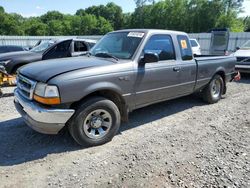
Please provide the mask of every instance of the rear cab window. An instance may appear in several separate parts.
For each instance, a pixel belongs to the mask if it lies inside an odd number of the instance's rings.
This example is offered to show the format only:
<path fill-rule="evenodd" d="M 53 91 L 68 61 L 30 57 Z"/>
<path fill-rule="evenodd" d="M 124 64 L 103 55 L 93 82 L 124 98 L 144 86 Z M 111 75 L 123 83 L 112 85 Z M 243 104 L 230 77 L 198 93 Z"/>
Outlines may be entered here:
<path fill-rule="evenodd" d="M 183 35 L 178 35 L 177 38 L 179 45 L 179 46 L 181 53 L 182 60 L 185 61 L 191 60 L 193 59 L 193 55 L 191 46 L 189 40 L 189 38 L 187 36 Z"/>
<path fill-rule="evenodd" d="M 169 35 L 162 34 L 158 34 L 150 37 L 144 48 L 144 53 L 156 53 L 159 57 L 159 61 L 174 60 L 176 59 L 174 48 L 171 36 Z"/>

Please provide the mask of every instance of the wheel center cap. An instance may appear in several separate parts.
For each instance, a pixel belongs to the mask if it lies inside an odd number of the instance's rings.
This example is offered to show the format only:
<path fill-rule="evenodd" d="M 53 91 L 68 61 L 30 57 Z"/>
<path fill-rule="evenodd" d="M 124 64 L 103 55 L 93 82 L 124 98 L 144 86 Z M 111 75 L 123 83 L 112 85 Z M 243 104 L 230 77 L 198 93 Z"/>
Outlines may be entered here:
<path fill-rule="evenodd" d="M 102 123 L 102 119 L 100 118 L 93 118 L 91 122 L 91 126 L 94 128 L 98 128 L 101 127 Z"/>

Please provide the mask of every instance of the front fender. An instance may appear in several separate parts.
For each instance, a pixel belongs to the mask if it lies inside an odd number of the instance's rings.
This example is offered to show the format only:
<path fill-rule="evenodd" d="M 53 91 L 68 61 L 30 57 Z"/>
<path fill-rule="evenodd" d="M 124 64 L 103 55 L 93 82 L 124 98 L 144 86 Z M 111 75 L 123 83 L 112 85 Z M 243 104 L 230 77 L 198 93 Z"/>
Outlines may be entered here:
<path fill-rule="evenodd" d="M 115 83 L 107 82 L 97 82 L 99 83 L 95 83 L 88 86 L 84 91 L 84 95 L 83 97 L 87 96 L 88 95 L 97 91 L 108 90 L 112 91 L 120 95 L 122 95 L 122 91 L 120 87 L 119 86 L 114 84 Z"/>
<path fill-rule="evenodd" d="M 62 103 L 73 103 L 81 100 L 92 93 L 99 91 L 108 90 L 112 91 L 122 96 L 123 94 L 122 88 L 117 85 L 114 83 L 106 81 L 95 81 L 97 82 L 91 81 L 83 81 L 85 82 L 71 83 L 64 83 L 60 85 L 61 84 L 58 85 L 60 93 Z"/>

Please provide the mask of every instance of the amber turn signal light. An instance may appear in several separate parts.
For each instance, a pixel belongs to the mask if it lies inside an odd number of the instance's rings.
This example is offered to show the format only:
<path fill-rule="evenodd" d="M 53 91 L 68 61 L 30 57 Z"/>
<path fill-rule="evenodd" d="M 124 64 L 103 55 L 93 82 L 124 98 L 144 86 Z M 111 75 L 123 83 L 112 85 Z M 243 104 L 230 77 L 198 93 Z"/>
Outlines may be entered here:
<path fill-rule="evenodd" d="M 34 100 L 35 100 L 40 103 L 48 105 L 56 105 L 60 104 L 60 98 L 56 97 L 52 98 L 44 98 L 37 95 L 34 95 Z"/>

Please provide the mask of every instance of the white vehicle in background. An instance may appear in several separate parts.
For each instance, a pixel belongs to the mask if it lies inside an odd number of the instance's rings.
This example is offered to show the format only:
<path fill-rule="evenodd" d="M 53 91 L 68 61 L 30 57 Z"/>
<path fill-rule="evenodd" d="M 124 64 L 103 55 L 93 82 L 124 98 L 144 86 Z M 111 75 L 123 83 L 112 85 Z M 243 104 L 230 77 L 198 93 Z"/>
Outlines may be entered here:
<path fill-rule="evenodd" d="M 190 39 L 191 47 L 192 45 L 192 50 L 194 55 L 201 55 L 201 49 L 200 45 L 196 39 Z"/>
<path fill-rule="evenodd" d="M 250 40 L 247 41 L 247 42 L 243 44 L 240 48 L 238 46 L 236 50 L 237 50 L 234 54 L 234 55 L 237 59 L 236 68 L 235 66 L 236 70 L 237 70 L 243 73 L 250 73 Z"/>

